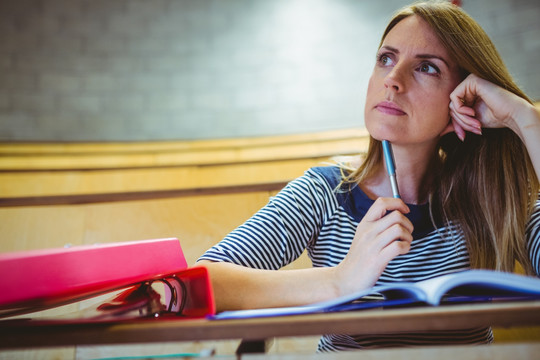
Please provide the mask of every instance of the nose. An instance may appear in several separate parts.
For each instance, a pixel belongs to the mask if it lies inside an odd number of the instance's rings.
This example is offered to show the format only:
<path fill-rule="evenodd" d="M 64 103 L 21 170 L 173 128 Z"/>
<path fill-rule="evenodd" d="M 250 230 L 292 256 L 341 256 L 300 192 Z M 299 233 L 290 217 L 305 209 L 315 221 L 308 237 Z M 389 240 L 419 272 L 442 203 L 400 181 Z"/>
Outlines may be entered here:
<path fill-rule="evenodd" d="M 395 65 L 392 69 L 386 76 L 384 79 L 384 85 L 386 89 L 396 92 L 403 92 L 405 88 L 403 78 L 402 69 L 399 68 L 399 65 Z"/>

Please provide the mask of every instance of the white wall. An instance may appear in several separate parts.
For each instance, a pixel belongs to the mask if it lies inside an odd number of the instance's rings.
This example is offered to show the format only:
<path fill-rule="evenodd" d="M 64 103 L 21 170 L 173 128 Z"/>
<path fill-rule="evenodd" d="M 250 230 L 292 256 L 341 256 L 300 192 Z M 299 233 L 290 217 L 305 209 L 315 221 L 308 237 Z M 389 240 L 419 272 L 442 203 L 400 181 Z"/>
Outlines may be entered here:
<path fill-rule="evenodd" d="M 411 1 L 307 0 L 4 0 L 0 2 L 0 141 L 23 140 L 82 141 L 190 139 L 293 133 L 362 126 L 364 94 L 380 35 L 392 12 Z M 535 0 L 463 0 L 463 7 L 482 24 L 493 38 L 515 77 L 533 99 L 540 100 L 540 20 L 540 3 Z"/>

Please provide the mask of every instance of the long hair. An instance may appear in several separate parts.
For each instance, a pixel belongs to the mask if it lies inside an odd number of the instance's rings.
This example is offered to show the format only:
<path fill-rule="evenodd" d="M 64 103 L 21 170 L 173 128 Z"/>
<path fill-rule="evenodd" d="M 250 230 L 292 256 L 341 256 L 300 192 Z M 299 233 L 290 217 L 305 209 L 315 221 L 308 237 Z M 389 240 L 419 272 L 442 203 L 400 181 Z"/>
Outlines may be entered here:
<path fill-rule="evenodd" d="M 472 268 L 484 268 L 505 271 L 512 271 L 517 260 L 528 274 L 533 272 L 527 249 L 525 230 L 539 192 L 539 183 L 527 151 L 519 137 L 508 128 L 496 129 L 483 129 L 483 135 L 468 134 L 464 142 L 460 141 L 454 133 L 447 134 L 440 138 L 436 160 L 438 170 L 429 194 L 429 202 L 433 221 L 459 225 L 466 240 Z M 491 40 L 480 26 L 460 8 L 446 1 L 416 3 L 397 12 L 389 23 L 382 36 L 381 44 L 395 25 L 408 16 L 417 15 L 429 24 L 458 66 L 463 79 L 469 74 L 475 74 L 531 102 L 514 82 Z M 358 183 L 367 178 L 381 166 L 382 154 L 380 141 L 370 138 L 369 148 L 362 165 L 344 177 L 344 182 Z"/>

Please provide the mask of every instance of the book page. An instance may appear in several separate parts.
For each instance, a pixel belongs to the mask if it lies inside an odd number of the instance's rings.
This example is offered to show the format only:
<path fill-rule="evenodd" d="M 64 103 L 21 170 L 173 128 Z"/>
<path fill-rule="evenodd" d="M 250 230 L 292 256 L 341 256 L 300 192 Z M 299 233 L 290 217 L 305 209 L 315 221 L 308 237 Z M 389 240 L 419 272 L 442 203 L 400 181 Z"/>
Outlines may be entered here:
<path fill-rule="evenodd" d="M 531 298 L 540 296 L 540 279 L 534 277 L 526 276 L 510 273 L 486 270 L 469 270 L 450 274 L 449 274 L 416 283 L 416 285 L 424 291 L 427 297 L 426 301 L 433 305 L 439 305 L 444 295 L 453 291 L 457 294 L 472 299 L 476 297 L 479 299 L 486 299 L 498 297 L 527 297 Z"/>

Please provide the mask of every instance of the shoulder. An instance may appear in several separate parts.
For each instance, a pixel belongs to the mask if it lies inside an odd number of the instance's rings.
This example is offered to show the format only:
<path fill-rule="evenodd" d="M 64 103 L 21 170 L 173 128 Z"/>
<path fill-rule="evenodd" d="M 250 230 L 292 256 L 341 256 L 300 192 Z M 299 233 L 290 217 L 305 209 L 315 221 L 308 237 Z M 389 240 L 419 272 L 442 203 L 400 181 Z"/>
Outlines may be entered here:
<path fill-rule="evenodd" d="M 340 180 L 340 171 L 338 167 L 334 166 L 322 166 L 320 167 L 313 167 L 305 171 L 303 175 L 290 182 L 277 194 L 270 199 L 270 204 L 277 206 L 286 206 L 290 208 L 295 208 L 299 206 L 303 209 L 316 209 L 317 212 L 328 214 L 336 210 L 339 205 L 339 197 L 336 192 L 336 188 L 339 184 Z"/>
<path fill-rule="evenodd" d="M 530 218 L 528 223 L 527 230 L 528 233 L 532 232 L 534 229 L 538 229 L 540 226 L 540 195 L 539 193 L 539 198 L 537 199 L 535 204 Z"/>
<path fill-rule="evenodd" d="M 540 218 L 540 194 L 539 192 L 538 197 L 533 207 L 531 215 L 531 220 Z"/>
<path fill-rule="evenodd" d="M 345 176 L 347 170 L 337 164 L 331 166 L 311 168 L 308 172 L 314 176 L 318 177 L 327 184 L 327 191 L 331 192 L 333 200 L 336 201 L 338 206 L 349 216 L 356 221 L 359 222 L 372 205 L 374 201 L 369 198 L 362 190 L 360 187 L 355 184 L 347 183 L 345 184 L 342 182 Z"/>
<path fill-rule="evenodd" d="M 329 166 L 325 166 L 313 167 L 305 172 L 304 176 L 314 179 L 316 181 L 324 181 L 328 186 L 334 190 L 339 186 L 343 178 L 342 170 L 339 166 L 335 165 L 331 165 Z"/>

